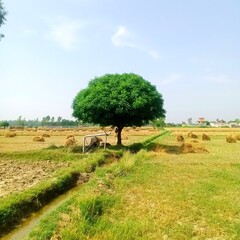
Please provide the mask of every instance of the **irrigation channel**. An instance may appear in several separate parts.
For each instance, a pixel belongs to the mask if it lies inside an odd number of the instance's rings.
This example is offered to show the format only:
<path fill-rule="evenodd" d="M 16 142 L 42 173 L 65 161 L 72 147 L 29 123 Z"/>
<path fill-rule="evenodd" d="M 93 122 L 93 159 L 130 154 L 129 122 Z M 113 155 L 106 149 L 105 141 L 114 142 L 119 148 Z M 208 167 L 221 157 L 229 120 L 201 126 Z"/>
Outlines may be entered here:
<path fill-rule="evenodd" d="M 32 214 L 27 218 L 22 220 L 20 224 L 9 233 L 4 236 L 0 238 L 2 240 L 19 240 L 27 237 L 34 227 L 37 226 L 41 219 L 42 219 L 55 210 L 66 201 L 71 198 L 73 197 L 74 193 L 77 193 L 79 189 L 83 186 L 83 183 L 77 185 L 70 190 L 60 195 L 49 203 L 43 207 L 38 211 Z"/>
<path fill-rule="evenodd" d="M 23 219 L 19 225 L 15 227 L 12 231 L 1 237 L 0 236 L 0 240 L 20 240 L 24 239 L 28 236 L 35 226 L 37 226 L 40 221 L 53 211 L 55 210 L 66 201 L 73 197 L 75 193 L 77 193 L 83 185 L 84 183 L 88 181 L 91 174 L 90 174 L 85 177 L 87 178 L 83 180 L 83 181 L 68 191 L 60 195 L 36 212 L 31 214 L 30 216 L 25 219 Z M 169 131 L 165 131 L 162 133 L 154 136 L 143 142 L 143 145 L 147 146 L 149 144 L 155 140 L 160 137 L 163 137 Z"/>

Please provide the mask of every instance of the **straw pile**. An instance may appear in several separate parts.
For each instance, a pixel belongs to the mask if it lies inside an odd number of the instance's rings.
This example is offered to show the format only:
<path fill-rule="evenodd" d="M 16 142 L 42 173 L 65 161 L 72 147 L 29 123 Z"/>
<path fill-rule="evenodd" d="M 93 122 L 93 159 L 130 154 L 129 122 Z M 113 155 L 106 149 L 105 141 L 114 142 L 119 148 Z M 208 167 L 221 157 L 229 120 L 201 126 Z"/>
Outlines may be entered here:
<path fill-rule="evenodd" d="M 202 140 L 205 141 L 210 141 L 211 140 L 209 136 L 207 134 L 203 133 L 202 136 Z"/>
<path fill-rule="evenodd" d="M 207 153 L 208 151 L 208 150 L 204 148 L 201 144 L 197 143 L 183 143 L 181 146 L 181 152 L 184 153 Z"/>
<path fill-rule="evenodd" d="M 234 136 L 230 135 L 226 136 L 226 142 L 231 143 L 236 143 L 236 140 Z"/>
<path fill-rule="evenodd" d="M 67 135 L 66 138 L 67 139 L 71 138 L 75 138 L 75 136 L 73 135 Z"/>
<path fill-rule="evenodd" d="M 183 135 L 179 134 L 176 136 L 177 143 L 178 142 L 183 142 L 184 140 L 184 139 Z"/>
<path fill-rule="evenodd" d="M 65 146 L 72 146 L 76 144 L 77 143 L 77 139 L 76 141 L 75 137 L 70 137 L 66 139 Z"/>
<path fill-rule="evenodd" d="M 44 134 L 43 132 L 42 137 L 50 137 L 50 135 L 45 133 Z"/>
<path fill-rule="evenodd" d="M 37 136 L 33 138 L 33 141 L 36 142 L 45 142 L 45 139 L 42 137 Z"/>
<path fill-rule="evenodd" d="M 6 137 L 13 137 L 17 136 L 16 133 L 12 132 L 8 132 L 10 133 L 6 133 L 5 136 Z"/>
<path fill-rule="evenodd" d="M 189 132 L 188 135 L 188 137 L 193 138 L 198 138 L 198 136 L 192 132 Z"/>

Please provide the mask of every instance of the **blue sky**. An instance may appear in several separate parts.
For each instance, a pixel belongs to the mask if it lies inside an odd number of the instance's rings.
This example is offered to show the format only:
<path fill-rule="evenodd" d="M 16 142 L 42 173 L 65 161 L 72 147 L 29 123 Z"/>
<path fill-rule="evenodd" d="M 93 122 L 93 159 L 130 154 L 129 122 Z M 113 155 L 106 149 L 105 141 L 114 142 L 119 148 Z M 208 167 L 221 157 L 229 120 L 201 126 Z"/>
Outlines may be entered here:
<path fill-rule="evenodd" d="M 20 115 L 28 119 L 41 118 L 48 115 L 70 119 L 72 114 L 71 104 L 78 91 L 87 86 L 89 81 L 95 77 L 110 73 L 132 72 L 140 75 L 157 87 L 158 91 L 163 95 L 167 122 L 181 122 L 191 118 L 196 121 L 198 117 L 204 117 L 209 120 L 223 119 L 230 120 L 240 117 L 240 0 L 138 0 L 49 0 L 3 0 L 5 8 L 8 12 L 6 24 L 2 26 L 0 30 L 5 36 L 0 42 L 0 119 L 4 120 L 17 119 Z"/>

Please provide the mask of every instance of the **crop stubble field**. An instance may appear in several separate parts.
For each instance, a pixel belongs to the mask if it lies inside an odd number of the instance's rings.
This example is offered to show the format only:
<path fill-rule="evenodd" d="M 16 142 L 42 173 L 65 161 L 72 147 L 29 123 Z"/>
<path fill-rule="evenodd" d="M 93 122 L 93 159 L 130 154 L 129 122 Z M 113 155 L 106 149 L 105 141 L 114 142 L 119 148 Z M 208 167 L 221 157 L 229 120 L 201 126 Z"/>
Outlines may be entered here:
<path fill-rule="evenodd" d="M 12 153 L 13 157 L 15 152 L 25 152 L 45 149 L 51 146 L 58 146 L 56 147 L 64 146 L 67 135 L 74 135 L 78 145 L 82 145 L 83 136 L 97 133 L 103 133 L 103 129 L 97 128 L 89 128 L 77 130 L 73 129 L 53 129 L 43 128 L 37 131 L 32 129 L 22 130 L 18 130 L 10 131 L 16 133 L 16 137 L 4 137 L 10 130 L 0 130 L 0 198 L 8 194 L 24 190 L 53 175 L 54 171 L 55 171 L 70 165 L 64 161 L 50 161 L 46 158 L 39 161 L 27 161 L 23 159 L 19 160 L 9 159 L 4 159 L 4 153 Z M 230 146 L 225 143 L 225 137 L 230 134 L 240 133 L 240 129 L 218 128 L 200 128 L 196 129 L 182 128 L 173 128 L 169 129 L 173 137 L 172 142 L 168 140 L 167 145 L 171 146 L 176 144 L 175 137 L 178 134 L 182 134 L 186 139 L 188 134 L 191 130 L 201 138 L 201 133 L 207 133 L 212 138 L 214 138 L 214 144 L 209 145 L 209 148 L 218 148 L 218 151 L 224 151 Z M 133 143 L 142 141 L 152 135 L 157 133 L 157 130 L 152 128 L 127 128 L 122 132 L 123 144 L 128 145 Z M 111 132 L 107 142 L 113 145 L 116 143 L 116 138 L 111 128 L 104 129 L 104 131 Z M 43 134 L 47 134 L 51 137 L 45 137 L 45 142 L 34 142 L 33 137 L 38 136 L 42 136 Z M 223 149 L 219 144 L 225 144 Z"/>
<path fill-rule="evenodd" d="M 101 128 L 90 128 L 82 130 L 68 129 L 55 129 L 51 130 L 46 128 L 35 131 L 30 129 L 26 130 L 16 130 L 12 131 L 0 129 L 0 197 L 6 196 L 9 194 L 23 191 L 37 184 L 47 178 L 51 178 L 57 170 L 68 167 L 72 163 L 61 160 L 55 161 L 49 160 L 47 155 L 37 161 L 31 161 L 31 158 L 24 159 L 24 153 L 38 151 L 53 146 L 60 147 L 65 145 L 66 137 L 70 135 L 74 135 L 78 145 L 82 145 L 83 136 L 94 134 L 105 133 Z M 128 145 L 131 143 L 142 140 L 151 135 L 157 132 L 155 129 L 127 129 L 122 133 L 123 144 Z M 111 128 L 105 129 L 104 130 L 111 133 L 108 138 L 108 143 L 114 145 L 116 142 L 116 138 Z M 36 136 L 42 136 L 45 134 L 51 135 L 48 137 L 44 137 L 45 141 L 43 142 L 34 142 L 33 139 Z M 5 137 L 8 132 L 17 134 L 15 137 Z M 19 153 L 23 153 L 23 157 L 19 158 L 14 157 Z"/>

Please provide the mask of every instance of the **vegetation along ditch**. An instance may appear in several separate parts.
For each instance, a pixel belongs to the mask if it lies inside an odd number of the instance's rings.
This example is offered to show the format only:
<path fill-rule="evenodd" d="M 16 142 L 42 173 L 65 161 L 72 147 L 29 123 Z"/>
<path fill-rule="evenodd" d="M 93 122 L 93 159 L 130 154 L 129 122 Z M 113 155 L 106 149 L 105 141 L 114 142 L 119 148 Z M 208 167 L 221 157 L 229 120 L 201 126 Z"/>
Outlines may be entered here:
<path fill-rule="evenodd" d="M 68 200 L 72 194 L 72 193 L 79 190 L 78 184 L 87 181 L 91 172 L 95 171 L 96 167 L 106 164 L 112 163 L 115 160 L 120 158 L 123 154 L 123 149 L 113 150 L 115 149 L 105 152 L 101 151 L 80 157 L 81 160 L 76 165 L 75 163 L 71 166 L 58 172 L 55 177 L 45 181 L 21 193 L 11 195 L 5 198 L 4 201 L 0 201 L 0 237 L 7 233 L 18 225 L 20 226 L 2 239 L 17 239 L 16 236 L 20 237 L 27 234 L 39 221 L 44 216 L 55 209 L 64 202 Z M 143 147 L 151 142 L 164 134 L 159 134 L 140 144 Z M 136 148 L 132 145 L 125 149 L 135 152 L 139 151 L 139 146 Z M 12 158 L 11 154 L 2 154 L 4 159 Z M 33 156 L 34 154 L 28 153 L 24 158 L 26 159 L 30 157 L 29 155 Z M 73 190 L 69 193 L 65 191 L 73 188 Z M 21 154 L 14 158 L 22 158 Z M 43 209 L 37 213 L 36 213 L 39 209 Z M 62 194 L 60 198 L 57 197 Z M 35 155 L 39 158 L 39 155 Z M 26 218 L 30 216 L 30 219 Z"/>
<path fill-rule="evenodd" d="M 77 162 L 74 156 L 74 162 L 68 167 L 58 170 L 51 178 L 47 179 L 24 191 L 11 194 L 6 196 L 0 200 L 0 237 L 10 231 L 21 222 L 24 218 L 28 217 L 32 213 L 37 211 L 47 204 L 55 198 L 60 195 L 79 184 L 83 182 L 87 179 L 83 173 L 90 173 L 92 172 L 97 168 L 95 167 L 110 163 L 116 159 L 113 159 L 119 157 L 111 153 L 101 151 L 90 155 L 83 156 L 79 156 L 79 160 Z M 6 153 L 5 155 L 1 156 L 6 160 L 12 157 L 11 154 L 8 157 Z M 28 158 L 29 153 L 24 156 L 18 155 L 18 158 Z"/>

